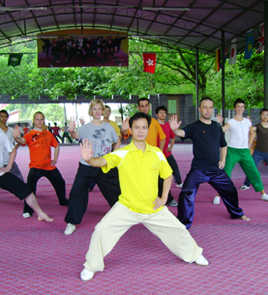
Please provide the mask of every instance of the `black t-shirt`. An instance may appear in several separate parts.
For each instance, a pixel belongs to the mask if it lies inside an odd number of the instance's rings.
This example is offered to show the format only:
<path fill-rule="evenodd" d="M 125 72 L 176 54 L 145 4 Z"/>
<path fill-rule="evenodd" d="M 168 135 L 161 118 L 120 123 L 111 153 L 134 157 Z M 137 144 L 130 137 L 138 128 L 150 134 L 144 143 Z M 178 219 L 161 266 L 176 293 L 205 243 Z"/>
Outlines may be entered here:
<path fill-rule="evenodd" d="M 185 138 L 191 138 L 193 142 L 193 151 L 194 159 L 193 157 L 191 168 L 203 171 L 215 171 L 219 169 L 218 165 L 220 158 L 220 148 L 227 146 L 221 126 L 217 122 L 213 121 L 208 125 L 198 120 L 193 123 L 188 125 L 183 129 L 185 132 Z"/>

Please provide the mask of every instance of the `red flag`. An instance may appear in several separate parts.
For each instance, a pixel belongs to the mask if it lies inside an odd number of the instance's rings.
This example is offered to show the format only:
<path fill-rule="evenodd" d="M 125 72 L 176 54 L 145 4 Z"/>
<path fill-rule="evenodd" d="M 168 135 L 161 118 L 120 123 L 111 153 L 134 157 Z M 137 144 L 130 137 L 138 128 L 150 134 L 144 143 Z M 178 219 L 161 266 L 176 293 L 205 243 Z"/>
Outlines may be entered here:
<path fill-rule="evenodd" d="M 230 52 L 229 63 L 230 65 L 234 65 L 236 62 L 237 51 L 236 42 L 237 42 L 236 38 L 232 40 L 231 48 Z"/>
<path fill-rule="evenodd" d="M 261 53 L 263 51 L 264 47 L 264 23 L 260 24 L 262 25 L 259 25 L 258 43 L 258 47 L 256 53 Z"/>
<path fill-rule="evenodd" d="M 144 72 L 148 72 L 154 74 L 155 72 L 156 57 L 156 53 L 143 53 L 144 70 Z"/>

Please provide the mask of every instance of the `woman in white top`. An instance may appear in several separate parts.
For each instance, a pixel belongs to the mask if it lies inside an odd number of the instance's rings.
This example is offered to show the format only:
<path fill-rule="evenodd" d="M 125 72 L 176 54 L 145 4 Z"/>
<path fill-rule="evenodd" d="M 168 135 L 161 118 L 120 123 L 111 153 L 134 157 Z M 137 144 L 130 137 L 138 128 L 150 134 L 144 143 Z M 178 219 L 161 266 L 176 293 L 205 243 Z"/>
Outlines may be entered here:
<path fill-rule="evenodd" d="M 224 169 L 227 175 L 231 178 L 231 174 L 234 167 L 236 163 L 239 163 L 241 167 L 256 191 L 261 193 L 261 199 L 268 201 L 268 195 L 266 195 L 260 175 L 250 153 L 249 147 L 251 146 L 254 139 L 254 132 L 251 121 L 249 119 L 242 117 L 245 109 L 245 103 L 242 99 L 238 98 L 234 103 L 234 108 L 237 114 L 231 119 L 222 127 L 225 133 L 228 129 L 230 132 L 230 139 L 228 143 L 228 147 L 226 161 Z M 215 196 L 213 203 L 216 204 L 220 204 L 220 196 Z"/>

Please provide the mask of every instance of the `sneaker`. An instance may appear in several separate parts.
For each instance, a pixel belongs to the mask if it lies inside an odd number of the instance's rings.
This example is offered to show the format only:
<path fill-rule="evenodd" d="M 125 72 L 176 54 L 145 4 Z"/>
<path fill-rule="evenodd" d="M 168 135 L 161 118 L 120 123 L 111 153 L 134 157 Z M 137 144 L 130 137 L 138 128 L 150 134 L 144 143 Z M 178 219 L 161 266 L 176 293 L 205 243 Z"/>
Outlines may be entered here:
<path fill-rule="evenodd" d="M 68 223 L 64 232 L 65 235 L 70 235 L 76 230 L 76 226 L 74 224 Z"/>
<path fill-rule="evenodd" d="M 26 212 L 22 214 L 23 218 L 30 218 L 31 217 L 30 213 Z"/>
<path fill-rule="evenodd" d="M 194 262 L 198 265 L 203 266 L 208 266 L 209 264 L 209 263 L 205 257 L 201 254 L 197 260 Z"/>
<path fill-rule="evenodd" d="M 240 187 L 240 190 L 246 190 L 250 189 L 250 186 L 244 185 Z"/>
<path fill-rule="evenodd" d="M 178 203 L 173 199 L 172 201 L 166 204 L 167 206 L 174 207 L 178 206 Z"/>
<path fill-rule="evenodd" d="M 262 193 L 261 200 L 263 200 L 268 201 L 268 196 L 265 192 L 263 195 Z"/>
<path fill-rule="evenodd" d="M 80 277 L 82 281 L 87 281 L 91 280 L 94 276 L 94 272 L 87 270 L 89 269 L 84 268 L 82 272 L 80 273 Z"/>
<path fill-rule="evenodd" d="M 181 188 L 183 187 L 183 183 L 179 184 L 177 184 L 176 187 Z"/>
<path fill-rule="evenodd" d="M 219 196 L 215 196 L 213 202 L 214 205 L 219 205 L 220 203 L 220 197 Z"/>

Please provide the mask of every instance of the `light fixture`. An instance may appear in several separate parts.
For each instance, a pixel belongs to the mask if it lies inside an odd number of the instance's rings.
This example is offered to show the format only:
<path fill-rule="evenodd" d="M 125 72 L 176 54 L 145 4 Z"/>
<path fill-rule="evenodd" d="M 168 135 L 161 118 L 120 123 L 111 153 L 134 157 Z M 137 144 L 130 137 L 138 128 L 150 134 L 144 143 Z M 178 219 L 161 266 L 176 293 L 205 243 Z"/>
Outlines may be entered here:
<path fill-rule="evenodd" d="M 25 11 L 32 10 L 47 10 L 47 7 L 0 7 L 0 11 L 20 11 L 27 10 Z"/>
<path fill-rule="evenodd" d="M 187 7 L 142 7 L 143 10 L 158 10 L 173 11 L 188 11 L 191 9 Z"/>

